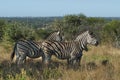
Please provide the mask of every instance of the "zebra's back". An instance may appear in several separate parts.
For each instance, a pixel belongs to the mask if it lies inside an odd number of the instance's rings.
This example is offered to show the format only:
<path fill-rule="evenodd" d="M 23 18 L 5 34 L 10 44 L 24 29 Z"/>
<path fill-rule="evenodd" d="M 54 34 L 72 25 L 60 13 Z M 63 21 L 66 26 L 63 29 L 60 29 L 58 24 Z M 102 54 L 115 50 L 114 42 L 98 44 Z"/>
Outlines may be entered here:
<path fill-rule="evenodd" d="M 80 50 L 77 42 L 73 41 L 68 42 L 64 42 L 50 41 L 45 41 L 45 43 L 44 41 L 42 45 L 44 50 L 47 54 L 49 54 L 54 55 L 60 59 L 64 59 L 71 58 L 71 55 L 74 55 L 72 56 L 77 55 L 78 55 Z"/>
<path fill-rule="evenodd" d="M 22 52 L 25 54 L 27 54 L 25 55 L 31 58 L 35 58 L 40 57 L 43 53 L 41 49 L 41 46 L 36 43 L 37 42 L 26 40 L 22 40 L 21 42 L 21 40 L 17 42 L 17 51 Z"/>

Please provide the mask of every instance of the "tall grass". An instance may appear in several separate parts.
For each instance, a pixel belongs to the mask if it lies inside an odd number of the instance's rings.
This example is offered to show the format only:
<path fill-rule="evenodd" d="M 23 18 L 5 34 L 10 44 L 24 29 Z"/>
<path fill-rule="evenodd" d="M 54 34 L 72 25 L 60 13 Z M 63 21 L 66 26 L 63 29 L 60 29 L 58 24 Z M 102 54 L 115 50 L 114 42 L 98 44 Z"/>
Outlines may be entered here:
<path fill-rule="evenodd" d="M 12 51 L 12 47 L 11 45 L 5 46 L 7 45 L 0 44 L 0 80 L 119 80 L 120 78 L 120 50 L 112 47 L 109 45 L 101 45 L 97 47 L 94 47 L 90 46 L 88 52 L 83 52 L 83 56 L 81 61 L 81 65 L 78 69 L 68 68 L 67 65 L 67 61 L 65 60 L 60 60 L 54 57 L 52 57 L 52 63 L 51 68 L 43 68 L 42 65 L 41 60 L 39 59 L 34 60 L 30 59 L 28 59 L 26 64 L 23 65 L 23 67 L 19 68 L 14 63 L 10 61 L 10 55 Z"/>

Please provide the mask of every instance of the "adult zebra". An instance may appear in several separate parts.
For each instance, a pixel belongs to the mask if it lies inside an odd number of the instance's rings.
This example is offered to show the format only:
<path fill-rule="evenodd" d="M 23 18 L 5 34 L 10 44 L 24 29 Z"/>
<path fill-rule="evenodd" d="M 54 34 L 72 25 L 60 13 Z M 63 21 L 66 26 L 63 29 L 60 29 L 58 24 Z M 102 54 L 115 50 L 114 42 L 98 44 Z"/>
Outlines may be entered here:
<path fill-rule="evenodd" d="M 26 61 L 26 57 L 33 58 L 37 58 L 44 55 L 44 54 L 41 48 L 42 42 L 43 41 L 39 42 L 35 42 L 30 40 L 20 40 L 16 42 L 12 53 L 11 55 L 11 59 L 12 61 L 14 57 L 16 54 L 16 62 L 18 65 L 21 64 Z M 45 40 L 52 41 L 62 41 L 62 36 L 60 32 L 61 31 L 56 31 L 52 33 L 51 33 L 47 39 Z"/>
<path fill-rule="evenodd" d="M 79 35 L 78 36 L 74 41 L 63 42 L 53 41 L 46 41 L 42 43 L 42 47 L 44 54 L 44 63 L 48 65 L 50 60 L 51 60 L 51 56 L 54 55 L 58 58 L 61 59 L 67 59 L 68 64 L 72 64 L 72 66 L 74 62 L 74 64 L 77 63 L 79 64 L 80 62 L 80 58 L 81 60 L 83 50 L 87 50 L 87 44 L 98 45 L 98 41 L 95 37 L 93 33 L 94 32 L 92 32 L 88 30 L 89 31 L 86 31 Z"/>

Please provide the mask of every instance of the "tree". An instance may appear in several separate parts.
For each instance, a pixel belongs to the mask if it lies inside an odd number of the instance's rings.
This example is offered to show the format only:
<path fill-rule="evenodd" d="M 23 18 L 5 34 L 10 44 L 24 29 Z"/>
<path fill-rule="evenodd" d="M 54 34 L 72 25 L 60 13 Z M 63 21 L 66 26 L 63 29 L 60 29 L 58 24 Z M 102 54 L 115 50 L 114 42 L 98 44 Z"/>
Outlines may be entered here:
<path fill-rule="evenodd" d="M 120 21 L 116 20 L 114 20 L 110 22 L 105 25 L 103 29 L 104 33 L 103 32 L 104 36 L 103 37 L 107 40 L 105 41 L 109 41 L 115 44 L 117 43 L 115 42 L 119 43 L 117 42 L 120 42 Z M 109 39 L 106 39 L 107 38 Z M 117 44 L 117 45 L 118 45 L 119 44 Z M 120 47 L 120 44 L 119 45 Z"/>
<path fill-rule="evenodd" d="M 2 40 L 4 33 L 5 25 L 5 21 L 4 20 L 0 20 L 0 40 Z"/>
<path fill-rule="evenodd" d="M 81 25 L 81 21 L 79 17 L 80 16 L 74 15 L 67 15 L 66 17 L 65 15 L 63 19 L 64 23 L 65 23 L 69 25 L 76 26 Z"/>
<path fill-rule="evenodd" d="M 31 28 L 26 26 L 22 26 L 21 24 L 16 22 L 17 23 L 12 24 L 12 23 L 6 25 L 6 28 L 4 34 L 5 32 L 4 36 L 4 40 L 11 41 L 16 41 L 22 39 L 35 39 L 36 35 L 36 34 L 35 30 Z"/>

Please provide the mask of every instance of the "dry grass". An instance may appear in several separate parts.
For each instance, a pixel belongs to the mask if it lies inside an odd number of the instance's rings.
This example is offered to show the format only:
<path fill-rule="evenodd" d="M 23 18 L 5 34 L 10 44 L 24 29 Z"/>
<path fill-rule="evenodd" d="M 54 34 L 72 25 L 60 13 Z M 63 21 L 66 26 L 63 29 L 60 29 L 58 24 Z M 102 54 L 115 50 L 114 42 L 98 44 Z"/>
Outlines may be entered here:
<path fill-rule="evenodd" d="M 52 56 L 53 61 L 50 69 L 42 68 L 41 60 L 37 59 L 38 60 L 30 60 L 32 59 L 27 60 L 27 62 L 21 69 L 17 68 L 15 64 L 10 62 L 9 56 L 10 58 L 10 53 L 12 52 L 12 48 L 10 45 L 6 46 L 4 45 L 0 45 L 0 80 L 119 80 L 120 78 L 120 49 L 117 49 L 107 45 L 104 46 L 104 45 L 96 47 L 94 47 L 90 46 L 88 52 L 84 52 L 81 62 L 81 66 L 76 70 L 75 70 L 72 68 L 68 68 L 65 60 L 58 60 L 57 58 L 53 57 Z"/>

